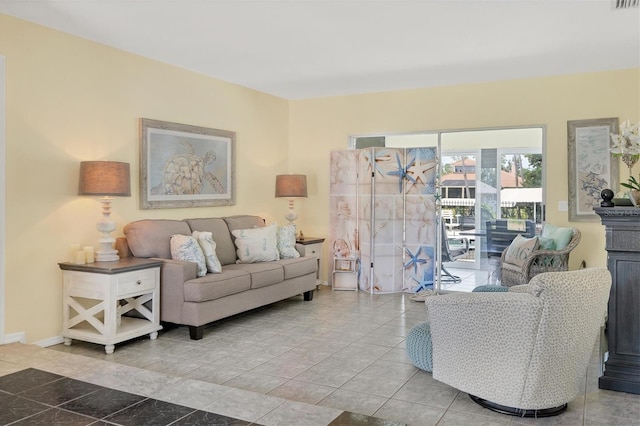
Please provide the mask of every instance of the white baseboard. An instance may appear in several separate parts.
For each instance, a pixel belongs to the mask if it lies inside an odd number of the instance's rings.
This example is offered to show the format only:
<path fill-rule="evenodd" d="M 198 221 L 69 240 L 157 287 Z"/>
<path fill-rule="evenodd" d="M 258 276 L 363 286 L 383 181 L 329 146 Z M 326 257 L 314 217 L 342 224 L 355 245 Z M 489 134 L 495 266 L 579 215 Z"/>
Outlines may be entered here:
<path fill-rule="evenodd" d="M 4 334 L 4 341 L 0 343 L 4 344 L 17 343 L 22 343 L 26 344 L 26 334 L 24 332 L 20 332 L 16 333 Z"/>
<path fill-rule="evenodd" d="M 64 339 L 62 336 L 57 336 L 53 337 L 36 342 L 34 342 L 34 344 L 42 347 L 47 347 L 63 343 Z"/>

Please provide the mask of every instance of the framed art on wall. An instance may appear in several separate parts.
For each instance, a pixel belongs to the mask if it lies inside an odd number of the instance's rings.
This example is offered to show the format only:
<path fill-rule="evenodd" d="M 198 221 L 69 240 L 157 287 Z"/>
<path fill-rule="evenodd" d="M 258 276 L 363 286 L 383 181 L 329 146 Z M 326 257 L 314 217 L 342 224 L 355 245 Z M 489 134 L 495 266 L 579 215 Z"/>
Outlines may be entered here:
<path fill-rule="evenodd" d="M 569 194 L 568 200 L 569 214 L 569 221 L 598 221 L 599 217 L 592 208 L 599 206 L 601 199 L 600 194 L 603 189 L 608 188 L 616 192 L 618 187 L 618 162 L 614 160 L 610 152 L 611 142 L 610 134 L 618 131 L 618 118 L 603 118 L 601 119 L 577 120 L 567 122 L 568 140 L 568 164 L 569 180 L 568 184 Z"/>
<path fill-rule="evenodd" d="M 235 132 L 156 120 L 140 118 L 140 208 L 145 209 L 175 208 L 235 205 L 234 158 Z"/>

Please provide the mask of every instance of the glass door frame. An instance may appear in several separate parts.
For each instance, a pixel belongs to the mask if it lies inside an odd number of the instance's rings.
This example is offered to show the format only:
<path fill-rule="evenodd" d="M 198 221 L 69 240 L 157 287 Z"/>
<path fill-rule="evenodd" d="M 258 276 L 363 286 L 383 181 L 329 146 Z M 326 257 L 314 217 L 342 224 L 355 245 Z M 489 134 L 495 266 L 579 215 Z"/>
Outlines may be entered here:
<path fill-rule="evenodd" d="M 546 163 L 547 130 L 545 125 L 530 125 L 506 126 L 494 127 L 438 130 L 411 132 L 406 133 L 394 132 L 369 135 L 354 135 L 349 137 L 348 148 L 357 149 L 356 142 L 358 138 L 381 138 L 384 143 L 386 138 L 394 140 L 404 139 L 406 144 L 394 144 L 393 147 L 416 147 L 415 141 L 420 141 L 421 137 L 429 141 L 429 146 L 438 145 L 441 159 L 444 155 L 450 156 L 459 153 L 473 153 L 476 157 L 476 164 L 480 164 L 483 149 L 491 149 L 483 147 L 468 149 L 459 149 L 447 150 L 447 144 L 442 139 L 443 135 L 467 132 L 500 131 L 531 129 L 540 129 L 541 133 L 540 138 L 542 161 L 542 169 L 541 184 L 542 188 L 541 223 L 545 222 L 546 202 L 546 176 L 544 172 Z M 508 147 L 500 146 L 491 148 L 496 149 L 496 163 L 499 168 L 501 156 L 507 153 L 524 154 L 539 153 L 532 147 Z M 474 212 L 476 229 L 482 229 L 481 204 L 476 202 Z M 481 250 L 475 250 L 473 266 L 474 269 L 481 269 Z M 480 181 L 480 173 L 476 173 L 476 190 L 475 197 L 477 200 Z M 497 191 L 497 206 L 500 206 L 500 192 Z M 501 208 L 498 207 L 497 217 L 501 217 Z"/>

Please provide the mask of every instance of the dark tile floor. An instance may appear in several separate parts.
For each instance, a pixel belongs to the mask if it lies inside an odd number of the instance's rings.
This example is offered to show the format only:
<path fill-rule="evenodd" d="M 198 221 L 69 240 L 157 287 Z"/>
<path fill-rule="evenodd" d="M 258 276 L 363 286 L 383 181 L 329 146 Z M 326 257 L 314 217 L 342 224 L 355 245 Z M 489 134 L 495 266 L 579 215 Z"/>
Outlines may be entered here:
<path fill-rule="evenodd" d="M 180 426 L 203 425 L 211 426 L 218 425 L 238 426 L 258 424 L 217 414 L 88 383 L 33 368 L 28 368 L 17 372 L 0 377 L 0 425 L 112 425 L 135 426 L 149 425 L 158 426 L 165 425 Z M 388 422 L 374 417 L 347 412 L 343 412 L 328 425 L 333 426 L 351 425 L 372 426 L 390 426 L 403 424 Z"/>

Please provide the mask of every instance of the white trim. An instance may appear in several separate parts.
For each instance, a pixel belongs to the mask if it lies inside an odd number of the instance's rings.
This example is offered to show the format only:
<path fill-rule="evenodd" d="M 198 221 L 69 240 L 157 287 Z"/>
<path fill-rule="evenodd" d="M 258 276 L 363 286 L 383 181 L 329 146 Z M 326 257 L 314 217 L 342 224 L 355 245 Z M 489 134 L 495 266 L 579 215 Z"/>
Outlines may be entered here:
<path fill-rule="evenodd" d="M 65 341 L 64 340 L 63 336 L 59 335 L 53 337 L 42 340 L 33 343 L 35 344 L 35 345 L 43 347 L 47 347 L 63 343 Z"/>
<path fill-rule="evenodd" d="M 16 333 L 7 334 L 3 337 L 5 337 L 3 344 L 16 343 L 22 343 L 26 344 L 27 343 L 26 338 L 26 334 L 23 332 L 20 332 Z"/>
<path fill-rule="evenodd" d="M 5 153 L 6 149 L 5 132 L 5 57 L 0 54 L 0 171 L 0 202 L 0 344 L 4 343 L 8 343 L 13 336 L 5 335 L 5 276 L 6 272 L 5 263 L 5 228 L 5 215 L 6 161 Z M 23 333 L 20 341 L 26 340 Z"/>

